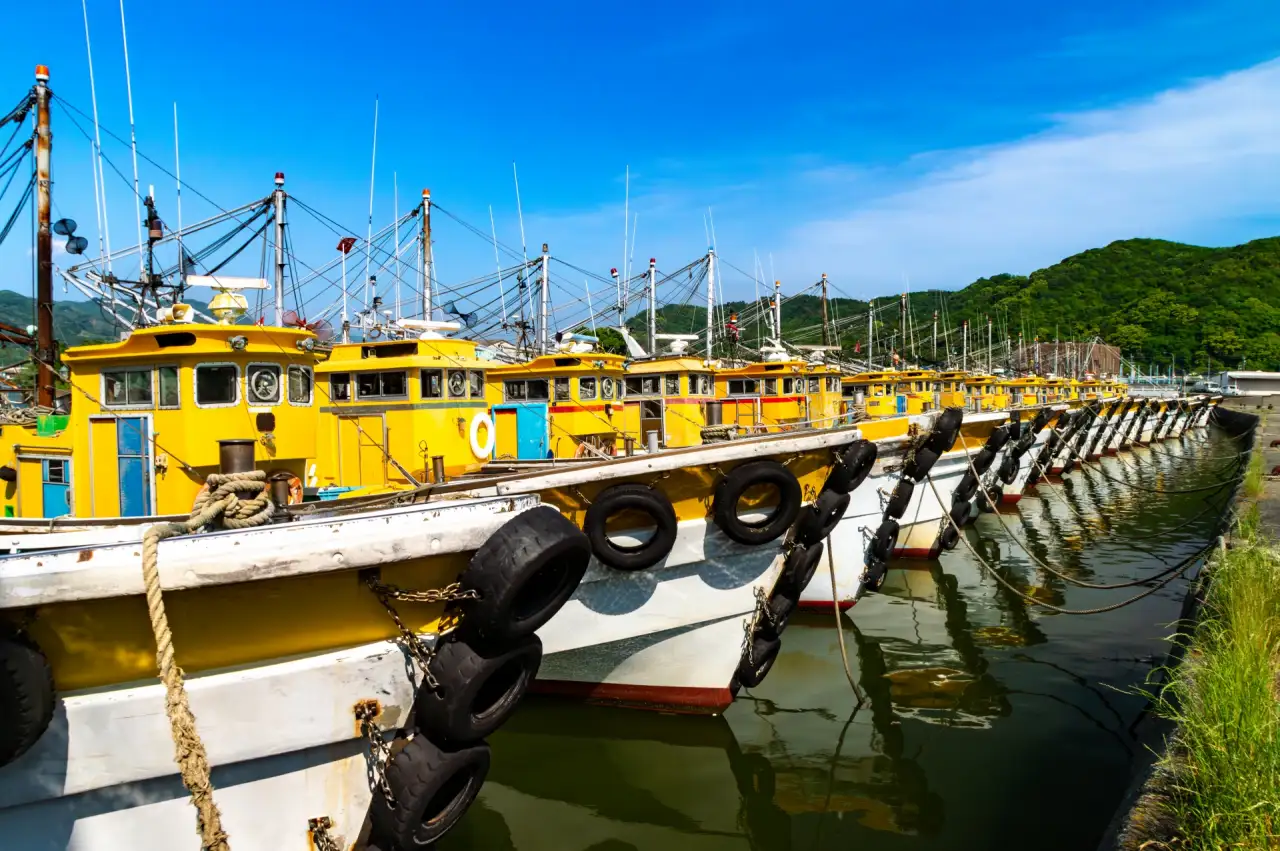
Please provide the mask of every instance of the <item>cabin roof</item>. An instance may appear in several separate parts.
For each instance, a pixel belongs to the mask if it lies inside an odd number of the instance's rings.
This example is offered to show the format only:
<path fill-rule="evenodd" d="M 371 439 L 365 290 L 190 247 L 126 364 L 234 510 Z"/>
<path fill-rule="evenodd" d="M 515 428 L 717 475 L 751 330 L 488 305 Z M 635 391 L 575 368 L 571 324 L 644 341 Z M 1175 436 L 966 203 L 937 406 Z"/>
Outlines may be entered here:
<path fill-rule="evenodd" d="M 315 334 L 306 329 L 245 325 L 174 323 L 133 330 L 123 341 L 72 347 L 63 352 L 63 360 L 73 364 L 121 361 L 151 361 L 162 363 L 181 356 L 198 355 L 220 356 L 231 354 L 230 339 L 243 336 L 247 344 L 238 352 L 308 361 L 314 359 L 315 355 L 300 348 L 299 344 L 318 339 Z"/>
<path fill-rule="evenodd" d="M 481 360 L 476 354 L 477 344 L 471 340 L 459 338 L 429 338 L 345 343 L 334 345 L 329 361 L 316 367 L 318 373 L 377 370 L 424 368 L 492 369 L 496 362 Z"/>

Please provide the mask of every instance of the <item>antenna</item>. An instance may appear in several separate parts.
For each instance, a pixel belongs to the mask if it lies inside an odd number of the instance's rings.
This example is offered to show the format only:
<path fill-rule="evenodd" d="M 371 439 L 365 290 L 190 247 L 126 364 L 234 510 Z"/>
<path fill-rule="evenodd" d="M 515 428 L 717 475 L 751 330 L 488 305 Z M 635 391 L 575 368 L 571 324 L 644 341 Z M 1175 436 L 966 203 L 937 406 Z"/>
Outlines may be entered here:
<path fill-rule="evenodd" d="M 614 275 L 616 286 L 618 322 L 621 326 L 623 319 L 624 311 L 622 287 L 622 280 L 628 277 L 628 244 L 630 216 L 629 211 L 629 164 L 626 168 L 624 187 L 624 236 L 622 261 L 620 265 L 623 271 L 622 279 Z"/>
<path fill-rule="evenodd" d="M 513 178 L 514 178 L 518 217 L 521 239 L 522 253 L 524 264 L 524 269 L 521 277 L 527 277 L 529 264 L 524 224 L 523 220 L 521 200 L 516 163 L 513 160 Z M 521 286 L 524 291 L 521 295 L 520 302 L 521 322 L 524 322 L 526 302 L 524 298 L 531 298 L 528 288 Z M 530 312 L 532 316 L 532 306 L 530 302 Z"/>
<path fill-rule="evenodd" d="M 489 215 L 491 222 L 491 230 L 493 241 L 495 256 L 495 264 L 497 268 L 502 312 L 502 321 L 505 325 L 508 317 L 505 302 L 505 295 L 501 263 L 496 235 L 496 226 L 494 220 L 492 205 L 489 205 Z"/>
<path fill-rule="evenodd" d="M 368 310 L 371 304 L 370 295 L 370 270 L 373 208 L 376 170 L 377 130 L 378 121 L 379 99 L 375 95 L 375 104 L 373 128 L 373 137 L 370 188 L 369 212 L 368 216 L 366 246 L 365 291 L 365 306 Z"/>
<path fill-rule="evenodd" d="M 135 206 L 135 219 L 137 227 L 137 235 L 140 266 L 140 278 L 146 274 L 145 257 L 142 238 L 141 197 L 139 193 L 136 135 L 131 86 L 131 79 L 125 20 L 124 0 L 120 0 L 120 6 L 128 104 L 133 171 L 133 186 Z"/>
<path fill-rule="evenodd" d="M 401 291 L 401 272 L 399 230 L 400 224 L 398 214 L 398 174 L 393 170 L 393 219 L 395 252 L 394 253 L 396 270 L 395 275 L 394 302 L 394 318 L 398 321 L 401 317 L 400 309 Z"/>
<path fill-rule="evenodd" d="M 82 9 L 84 20 L 90 85 L 95 137 L 92 160 L 94 171 L 95 205 L 101 204 L 100 210 L 96 209 L 98 223 L 99 259 L 103 258 L 105 253 L 107 272 L 111 270 L 109 227 L 106 206 L 106 195 L 105 180 L 102 171 L 100 133 L 96 95 L 96 86 L 93 65 L 87 10 L 87 0 L 82 0 Z M 112 312 L 114 316 L 115 298 L 114 286 L 111 290 Z"/>
<path fill-rule="evenodd" d="M 178 248 L 179 268 L 179 279 L 178 300 L 181 300 L 181 295 L 186 286 L 187 272 L 186 256 L 182 245 L 182 217 L 179 139 L 178 108 L 176 100 L 173 105 L 175 152 L 175 174 L 177 198 L 176 204 L 177 226 L 176 236 Z"/>

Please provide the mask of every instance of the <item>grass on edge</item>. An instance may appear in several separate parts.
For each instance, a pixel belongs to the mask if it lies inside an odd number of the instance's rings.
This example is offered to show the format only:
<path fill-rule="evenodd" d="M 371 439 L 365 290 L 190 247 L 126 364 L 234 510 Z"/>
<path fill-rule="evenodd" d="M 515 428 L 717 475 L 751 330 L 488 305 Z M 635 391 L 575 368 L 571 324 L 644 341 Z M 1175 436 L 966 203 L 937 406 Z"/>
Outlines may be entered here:
<path fill-rule="evenodd" d="M 1198 851 L 1202 849 L 1264 849 L 1280 847 L 1280 651 L 1280 549 L 1266 539 L 1239 536 L 1232 549 L 1214 560 L 1206 604 L 1183 664 L 1173 671 L 1171 681 L 1155 697 L 1157 711 L 1179 724 L 1176 741 L 1161 759 L 1165 804 L 1177 838 L 1168 847 Z"/>

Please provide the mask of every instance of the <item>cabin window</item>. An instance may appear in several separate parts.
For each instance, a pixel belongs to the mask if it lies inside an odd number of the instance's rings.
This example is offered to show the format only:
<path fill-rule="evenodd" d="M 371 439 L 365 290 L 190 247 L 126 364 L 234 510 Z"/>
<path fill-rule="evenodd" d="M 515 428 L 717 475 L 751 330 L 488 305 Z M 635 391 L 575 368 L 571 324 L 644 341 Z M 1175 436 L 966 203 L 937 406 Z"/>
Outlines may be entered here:
<path fill-rule="evenodd" d="M 484 381 L 485 377 L 483 371 L 473 370 L 469 372 L 469 381 L 470 395 L 472 399 L 484 399 Z"/>
<path fill-rule="evenodd" d="M 536 379 L 534 380 L 510 380 L 504 382 L 504 393 L 506 401 L 543 400 L 548 400 L 548 381 L 544 379 Z"/>
<path fill-rule="evenodd" d="M 251 405 L 272 405 L 279 404 L 281 400 L 281 370 L 279 366 L 274 364 L 249 364 L 247 371 L 248 400 Z"/>
<path fill-rule="evenodd" d="M 291 404 L 310 405 L 312 401 L 313 375 L 311 368 L 299 365 L 291 365 L 287 367 L 288 389 L 288 399 Z"/>
<path fill-rule="evenodd" d="M 335 373 L 330 375 L 330 397 L 331 401 L 350 401 L 350 373 Z"/>
<path fill-rule="evenodd" d="M 197 406 L 226 406 L 238 404 L 239 399 L 239 368 L 233 364 L 199 364 L 195 369 L 195 398 Z"/>
<path fill-rule="evenodd" d="M 583 377 L 578 379 L 578 386 L 579 398 L 582 400 L 593 400 L 597 398 L 597 379 L 593 377 Z"/>
<path fill-rule="evenodd" d="M 180 408 L 180 390 L 178 368 L 174 366 L 162 366 L 157 368 L 159 408 Z"/>
<path fill-rule="evenodd" d="M 793 394 L 796 390 L 795 379 L 791 378 L 784 378 L 782 381 L 782 392 L 785 394 Z M 803 389 L 803 383 L 801 383 L 801 389 Z M 800 382 L 804 382 L 802 378 Z"/>
<path fill-rule="evenodd" d="M 653 376 L 639 376 L 629 377 L 625 379 L 625 387 L 627 395 L 635 395 L 654 396 L 659 395 L 660 377 L 655 375 Z"/>
<path fill-rule="evenodd" d="M 690 389 L 689 391 L 691 395 L 701 395 L 708 396 L 712 395 L 712 378 L 710 374 L 690 374 Z"/>
<path fill-rule="evenodd" d="M 841 389 L 841 383 L 838 376 L 828 376 L 826 379 L 826 390 L 830 393 L 838 393 Z"/>
<path fill-rule="evenodd" d="M 139 370 L 115 370 L 103 372 L 103 406 L 150 406 L 153 400 L 152 393 L 152 371 L 148 368 Z"/>
<path fill-rule="evenodd" d="M 357 373 L 357 395 L 359 399 L 379 398 L 390 399 L 399 398 L 404 399 L 407 395 L 407 375 L 405 371 L 399 370 L 395 371 Z"/>
<path fill-rule="evenodd" d="M 50 484 L 65 484 L 69 483 L 68 469 L 66 459 L 43 459 L 44 470 L 43 483 Z"/>
<path fill-rule="evenodd" d="M 559 377 L 554 379 L 554 393 L 555 401 L 570 401 L 570 379 L 567 377 Z"/>
<path fill-rule="evenodd" d="M 820 379 L 816 377 L 810 377 L 807 381 L 808 394 L 815 394 L 819 392 L 820 388 Z"/>
<path fill-rule="evenodd" d="M 680 396 L 680 376 L 677 374 L 669 374 L 664 376 L 664 394 L 670 396 Z"/>
<path fill-rule="evenodd" d="M 420 370 L 421 397 L 424 399 L 438 399 L 443 397 L 443 378 L 441 370 Z"/>
<path fill-rule="evenodd" d="M 468 384 L 467 374 L 465 370 L 449 370 L 447 376 L 447 393 L 450 398 L 465 398 L 467 394 Z"/>
<path fill-rule="evenodd" d="M 614 385 L 615 383 L 613 378 L 606 376 L 601 378 L 601 395 L 604 400 L 611 400 L 614 396 Z"/>
<path fill-rule="evenodd" d="M 769 396 L 773 396 L 777 395 L 777 378 L 763 378 L 763 395 Z"/>
<path fill-rule="evenodd" d="M 757 393 L 758 389 L 757 381 L 754 379 L 730 379 L 728 382 L 728 394 L 732 396 L 735 395 L 747 395 Z M 784 386 L 786 381 L 790 381 L 790 379 L 784 379 Z"/>

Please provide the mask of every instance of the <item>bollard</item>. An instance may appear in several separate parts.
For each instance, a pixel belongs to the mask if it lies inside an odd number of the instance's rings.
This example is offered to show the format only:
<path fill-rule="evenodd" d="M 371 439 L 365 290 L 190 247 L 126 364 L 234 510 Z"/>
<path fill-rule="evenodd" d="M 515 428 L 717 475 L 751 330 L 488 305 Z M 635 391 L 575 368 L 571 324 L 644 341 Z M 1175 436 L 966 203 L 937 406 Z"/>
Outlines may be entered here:
<path fill-rule="evenodd" d="M 270 478 L 270 492 L 272 501 L 275 505 L 275 512 L 274 519 L 278 521 L 288 519 L 288 513 L 287 509 L 290 503 L 289 491 L 292 475 L 287 472 L 278 472 Z"/>
<path fill-rule="evenodd" d="M 649 431 L 646 436 L 647 451 L 650 453 L 657 453 L 659 450 L 659 435 L 657 431 Z"/>
<path fill-rule="evenodd" d="M 432 466 L 433 482 L 436 484 L 443 484 L 445 481 L 444 455 L 432 456 Z"/>
<path fill-rule="evenodd" d="M 710 427 L 715 426 L 719 426 L 723 424 L 723 402 L 717 401 L 711 401 L 706 403 L 706 426 Z"/>
<path fill-rule="evenodd" d="M 632 457 L 635 453 L 635 447 L 636 441 L 634 436 L 629 435 L 624 437 L 625 453 L 626 457 Z"/>
<path fill-rule="evenodd" d="M 222 474 L 242 473 L 252 471 L 255 467 L 255 449 L 256 441 L 252 439 L 225 439 L 219 441 L 219 467 Z"/>

